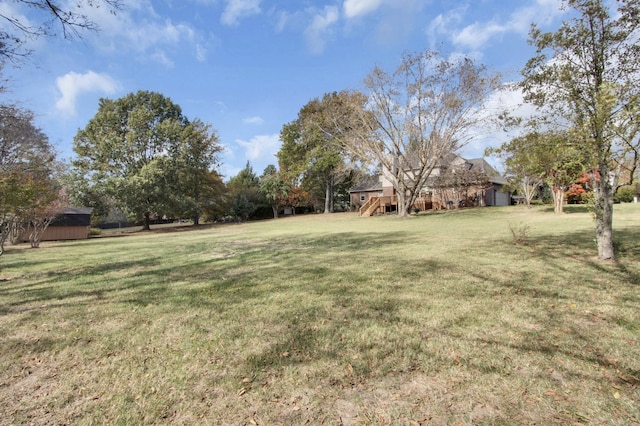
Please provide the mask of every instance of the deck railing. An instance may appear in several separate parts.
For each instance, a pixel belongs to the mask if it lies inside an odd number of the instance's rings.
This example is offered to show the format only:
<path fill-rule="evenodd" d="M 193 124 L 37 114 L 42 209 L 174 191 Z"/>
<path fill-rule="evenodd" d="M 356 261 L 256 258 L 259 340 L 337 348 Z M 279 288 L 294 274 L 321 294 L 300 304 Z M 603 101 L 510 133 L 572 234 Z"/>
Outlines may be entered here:
<path fill-rule="evenodd" d="M 376 209 L 380 206 L 380 201 L 381 201 L 379 197 L 372 197 L 367 200 L 367 201 L 359 210 L 360 216 L 371 216 Z"/>

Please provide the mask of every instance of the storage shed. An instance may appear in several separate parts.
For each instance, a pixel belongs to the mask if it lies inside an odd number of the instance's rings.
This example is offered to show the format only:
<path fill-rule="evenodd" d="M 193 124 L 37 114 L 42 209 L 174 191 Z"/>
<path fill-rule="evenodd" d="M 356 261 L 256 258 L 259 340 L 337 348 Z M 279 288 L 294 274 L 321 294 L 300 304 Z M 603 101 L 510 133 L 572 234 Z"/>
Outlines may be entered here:
<path fill-rule="evenodd" d="M 88 239 L 91 218 L 92 208 L 66 208 L 46 229 L 41 241 L 70 240 Z"/>

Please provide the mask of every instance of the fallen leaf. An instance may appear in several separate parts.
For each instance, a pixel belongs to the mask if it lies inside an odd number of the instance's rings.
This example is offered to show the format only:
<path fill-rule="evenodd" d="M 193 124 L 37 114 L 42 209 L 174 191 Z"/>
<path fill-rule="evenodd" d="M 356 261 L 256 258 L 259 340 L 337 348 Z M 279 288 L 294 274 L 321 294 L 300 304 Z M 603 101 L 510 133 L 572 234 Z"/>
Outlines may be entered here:
<path fill-rule="evenodd" d="M 237 391 L 237 395 L 240 396 L 244 395 L 247 391 L 251 389 L 251 387 L 250 386 L 247 386 L 243 387 Z"/>
<path fill-rule="evenodd" d="M 620 398 L 620 394 L 619 392 L 615 392 L 613 395 L 613 396 L 615 399 L 619 399 Z"/>

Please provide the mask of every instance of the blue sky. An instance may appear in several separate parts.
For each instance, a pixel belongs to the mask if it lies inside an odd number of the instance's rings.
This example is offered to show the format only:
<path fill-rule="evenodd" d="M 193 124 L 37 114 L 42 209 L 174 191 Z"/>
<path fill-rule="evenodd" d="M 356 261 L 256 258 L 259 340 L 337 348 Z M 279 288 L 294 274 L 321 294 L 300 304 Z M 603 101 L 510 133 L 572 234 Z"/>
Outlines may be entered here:
<path fill-rule="evenodd" d="M 113 15 L 104 8 L 86 10 L 101 29 L 96 33 L 83 33 L 83 39 L 67 40 L 59 38 L 38 39 L 28 42 L 34 53 L 19 69 L 5 64 L 4 77 L 10 79 L 3 100 L 18 103 L 36 114 L 38 124 L 49 137 L 63 159 L 71 157 L 73 136 L 95 115 L 100 97 L 115 99 L 140 90 L 158 91 L 181 106 L 184 114 L 191 119 L 198 118 L 212 125 L 225 149 L 220 170 L 227 178 L 234 175 L 249 161 L 259 175 L 267 164 L 278 164 L 274 155 L 280 147 L 278 136 L 283 125 L 295 119 L 300 108 L 310 100 L 328 92 L 346 89 L 362 89 L 362 80 L 375 65 L 390 71 L 400 63 L 402 53 L 436 49 L 446 55 L 467 54 L 503 74 L 506 81 L 517 79 L 519 70 L 534 53 L 527 41 L 529 26 L 533 21 L 544 29 L 555 29 L 564 17 L 558 0 L 132 0 L 124 0 L 125 9 Z M 500 144 L 507 136 L 500 131 L 482 133 L 461 153 L 468 157 L 481 156 L 485 146 Z M 35 21 L 32 11 L 12 2 L 1 2 L 0 12 Z M 520 102 L 516 92 L 494 97 L 492 102 L 503 107 Z"/>

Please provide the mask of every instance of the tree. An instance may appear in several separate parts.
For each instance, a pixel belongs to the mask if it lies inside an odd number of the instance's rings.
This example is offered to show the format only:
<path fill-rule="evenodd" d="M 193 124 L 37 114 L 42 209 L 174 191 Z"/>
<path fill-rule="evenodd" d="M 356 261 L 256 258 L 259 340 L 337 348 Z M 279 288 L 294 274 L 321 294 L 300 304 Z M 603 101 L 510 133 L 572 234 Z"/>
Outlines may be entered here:
<path fill-rule="evenodd" d="M 63 38 L 71 38 L 80 36 L 80 31 L 85 30 L 97 31 L 98 27 L 82 9 L 91 8 L 107 7 L 111 13 L 115 13 L 122 8 L 122 0 L 76 0 L 73 5 L 68 2 L 53 0 L 18 0 L 13 2 L 24 6 L 31 12 L 29 16 L 18 13 L 12 13 L 11 8 L 1 9 L 0 14 L 0 20 L 8 24 L 0 27 L 0 57 L 14 61 L 29 54 L 24 48 L 27 39 L 43 37 L 52 37 L 58 35 L 61 31 Z"/>
<path fill-rule="evenodd" d="M 477 169 L 470 169 L 466 162 L 459 166 L 448 167 L 436 177 L 434 187 L 440 193 L 443 204 L 450 205 L 456 208 L 460 207 L 463 201 L 467 200 L 469 189 L 474 188 L 477 190 L 486 188 L 489 182 L 489 178 L 484 171 Z"/>
<path fill-rule="evenodd" d="M 407 216 L 420 192 L 444 155 L 460 150 L 472 137 L 471 130 L 482 121 L 478 109 L 487 97 L 499 84 L 499 78 L 484 67 L 467 58 L 443 59 L 436 52 L 428 51 L 420 54 L 406 54 L 397 68 L 389 74 L 376 66 L 364 81 L 369 93 L 363 103 L 364 108 L 353 107 L 351 116 L 358 118 L 356 125 L 350 126 L 350 136 L 345 139 L 347 148 L 351 154 L 366 162 L 381 165 L 384 175 L 393 185 L 398 197 L 398 216 Z"/>
<path fill-rule="evenodd" d="M 198 225 L 204 211 L 217 202 L 223 188 L 222 182 L 219 176 L 212 168 L 218 164 L 218 154 L 223 150 L 219 144 L 217 135 L 211 126 L 197 119 L 186 125 L 183 130 L 176 160 L 177 180 L 180 186 L 179 191 L 181 198 L 179 205 L 179 216 L 187 215 L 193 219 L 194 225 Z"/>
<path fill-rule="evenodd" d="M 231 203 L 231 211 L 233 215 L 240 221 L 246 221 L 254 213 L 256 209 L 256 205 L 250 201 L 244 193 L 238 192 L 233 199 Z"/>
<path fill-rule="evenodd" d="M 39 248 L 41 240 L 47 228 L 64 209 L 68 204 L 68 198 L 57 182 L 51 181 L 47 182 L 42 182 L 40 185 L 44 184 L 47 191 L 38 190 L 37 197 L 23 213 L 22 221 L 25 226 L 28 236 L 29 242 L 32 248 Z"/>
<path fill-rule="evenodd" d="M 640 87 L 638 83 L 640 60 L 640 46 L 638 40 L 640 5 L 636 0 L 618 0 L 613 3 L 618 7 L 613 16 L 601 0 L 565 0 L 565 4 L 576 12 L 576 17 L 565 22 L 554 33 L 544 33 L 533 25 L 529 41 L 537 48 L 537 55 L 529 60 L 522 72 L 524 79 L 521 84 L 526 99 L 537 106 L 547 124 L 568 126 L 588 162 L 587 169 L 592 171 L 592 185 L 594 189 L 594 207 L 598 255 L 599 259 L 615 259 L 612 227 L 614 194 L 617 188 L 626 182 L 621 182 L 618 165 L 625 164 L 631 159 L 633 170 L 637 165 L 640 146 L 638 121 L 640 108 Z"/>
<path fill-rule="evenodd" d="M 352 168 L 356 167 L 349 159 L 345 150 L 343 139 L 353 121 L 342 119 L 346 109 L 346 105 L 353 104 L 356 99 L 364 99 L 357 93 L 345 91 L 325 94 L 321 99 L 315 98 L 302 107 L 296 120 L 284 126 L 281 135 L 283 145 L 278 155 L 281 167 L 290 172 L 296 170 L 301 176 L 302 185 L 312 192 L 316 187 L 324 200 L 324 213 L 334 213 L 336 186 L 346 180 L 350 175 Z M 337 121 L 335 117 L 342 118 Z"/>
<path fill-rule="evenodd" d="M 6 240 L 10 238 L 15 241 L 19 235 L 26 220 L 30 218 L 29 213 L 38 208 L 49 205 L 56 199 L 57 190 L 53 182 L 53 174 L 55 163 L 55 153 L 46 136 L 41 130 L 34 125 L 32 113 L 10 105 L 0 105 L 0 254 L 2 254 Z"/>
<path fill-rule="evenodd" d="M 202 199 L 203 215 L 206 221 L 214 221 L 228 213 L 229 208 L 228 205 L 228 191 L 222 177 L 218 171 L 214 170 L 209 172 L 203 187 L 204 191 L 202 194 Z"/>
<path fill-rule="evenodd" d="M 230 193 L 235 194 L 240 192 L 244 194 L 248 201 L 254 204 L 259 204 L 263 201 L 259 190 L 260 180 L 249 161 L 248 160 L 244 168 L 238 172 L 238 174 L 230 178 L 227 184 L 228 189 Z"/>
<path fill-rule="evenodd" d="M 307 188 L 303 186 L 305 174 L 308 164 L 306 160 L 306 155 L 303 144 L 299 143 L 301 130 L 298 122 L 295 121 L 284 125 L 280 133 L 281 147 L 277 154 L 279 165 L 281 178 L 288 183 L 291 190 L 288 203 L 292 207 L 294 212 L 296 208 L 310 203 L 310 197 Z"/>
<path fill-rule="evenodd" d="M 260 191 L 271 207 L 273 211 L 274 220 L 278 218 L 278 211 L 279 207 L 285 204 L 289 201 L 290 189 L 290 185 L 284 180 L 281 178 L 274 165 L 268 165 L 265 169 L 260 179 Z"/>
<path fill-rule="evenodd" d="M 150 228 L 150 218 L 152 214 L 159 215 L 188 211 L 193 213 L 202 209 L 197 204 L 198 190 L 218 151 L 217 138 L 208 126 L 197 120 L 192 123 L 183 115 L 180 107 L 164 96 L 156 92 L 140 91 L 116 100 L 100 99 L 98 111 L 85 128 L 79 131 L 74 139 L 74 147 L 77 157 L 73 164 L 80 174 L 87 176 L 98 192 L 103 192 L 113 198 L 127 211 L 143 218 L 145 231 Z"/>
<path fill-rule="evenodd" d="M 568 132 L 556 131 L 538 132 L 534 131 L 523 136 L 515 138 L 499 147 L 485 150 L 485 155 L 496 155 L 503 158 L 505 162 L 507 176 L 522 190 L 528 205 L 541 183 L 546 183 L 552 191 L 555 213 L 563 213 L 566 192 L 584 170 L 585 161 L 582 153 Z"/>
<path fill-rule="evenodd" d="M 255 212 L 259 205 L 264 204 L 264 199 L 260 191 L 260 180 L 254 171 L 252 166 L 248 160 L 244 168 L 237 175 L 230 178 L 227 184 L 228 195 L 231 200 L 231 213 L 235 216 L 241 219 L 246 220 Z"/>

